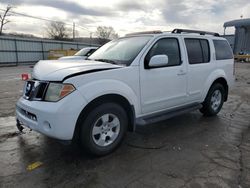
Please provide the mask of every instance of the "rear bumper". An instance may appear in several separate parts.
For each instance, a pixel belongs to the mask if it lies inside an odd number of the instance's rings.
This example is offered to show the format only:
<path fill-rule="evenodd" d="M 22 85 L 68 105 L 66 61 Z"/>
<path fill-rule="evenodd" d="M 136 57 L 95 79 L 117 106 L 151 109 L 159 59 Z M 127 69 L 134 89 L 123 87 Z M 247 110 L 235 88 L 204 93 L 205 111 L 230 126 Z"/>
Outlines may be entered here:
<path fill-rule="evenodd" d="M 76 90 L 68 96 L 57 102 L 32 101 L 27 100 L 21 97 L 18 101 L 16 105 L 16 117 L 20 122 L 24 126 L 41 133 L 50 137 L 55 138 L 61 140 L 72 140 L 74 133 L 76 123 L 79 115 L 82 110 L 86 104 L 85 100 L 80 93 Z"/>

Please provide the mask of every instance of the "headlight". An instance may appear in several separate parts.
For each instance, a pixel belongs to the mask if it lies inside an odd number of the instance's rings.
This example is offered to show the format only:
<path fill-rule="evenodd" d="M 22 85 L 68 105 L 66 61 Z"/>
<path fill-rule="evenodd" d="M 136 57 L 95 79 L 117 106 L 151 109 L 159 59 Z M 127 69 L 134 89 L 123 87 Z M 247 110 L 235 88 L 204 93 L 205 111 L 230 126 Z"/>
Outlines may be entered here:
<path fill-rule="evenodd" d="M 49 83 L 45 97 L 45 101 L 55 102 L 58 101 L 64 97 L 68 95 L 75 90 L 75 88 L 74 86 L 70 84 L 54 83 Z"/>

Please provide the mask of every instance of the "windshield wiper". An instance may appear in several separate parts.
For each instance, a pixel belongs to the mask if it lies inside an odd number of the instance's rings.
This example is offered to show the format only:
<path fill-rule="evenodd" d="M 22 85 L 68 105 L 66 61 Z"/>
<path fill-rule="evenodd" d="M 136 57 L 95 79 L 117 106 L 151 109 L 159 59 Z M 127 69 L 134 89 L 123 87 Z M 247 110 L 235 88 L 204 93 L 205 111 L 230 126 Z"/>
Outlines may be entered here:
<path fill-rule="evenodd" d="M 117 65 L 118 63 L 113 60 L 105 59 L 91 59 L 91 60 L 104 62 Z"/>

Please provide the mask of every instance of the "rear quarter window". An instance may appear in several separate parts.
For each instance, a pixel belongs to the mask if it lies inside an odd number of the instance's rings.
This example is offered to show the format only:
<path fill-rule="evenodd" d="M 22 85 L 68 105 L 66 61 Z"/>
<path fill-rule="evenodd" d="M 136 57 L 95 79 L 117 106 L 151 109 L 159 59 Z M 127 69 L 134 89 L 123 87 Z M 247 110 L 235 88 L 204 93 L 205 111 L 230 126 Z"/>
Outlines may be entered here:
<path fill-rule="evenodd" d="M 231 48 L 228 43 L 227 41 L 223 40 L 213 40 L 214 46 L 215 48 L 216 60 L 220 60 L 233 59 L 233 56 Z"/>

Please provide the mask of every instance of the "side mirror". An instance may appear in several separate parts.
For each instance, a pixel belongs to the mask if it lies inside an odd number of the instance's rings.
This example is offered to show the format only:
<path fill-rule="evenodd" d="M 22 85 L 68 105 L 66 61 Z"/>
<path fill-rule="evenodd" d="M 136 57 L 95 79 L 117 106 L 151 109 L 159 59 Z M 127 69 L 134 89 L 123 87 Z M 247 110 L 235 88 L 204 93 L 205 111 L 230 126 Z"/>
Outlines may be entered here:
<path fill-rule="evenodd" d="M 156 55 L 152 57 L 151 58 L 149 62 L 148 67 L 151 68 L 163 67 L 168 65 L 168 56 L 166 55 Z"/>

